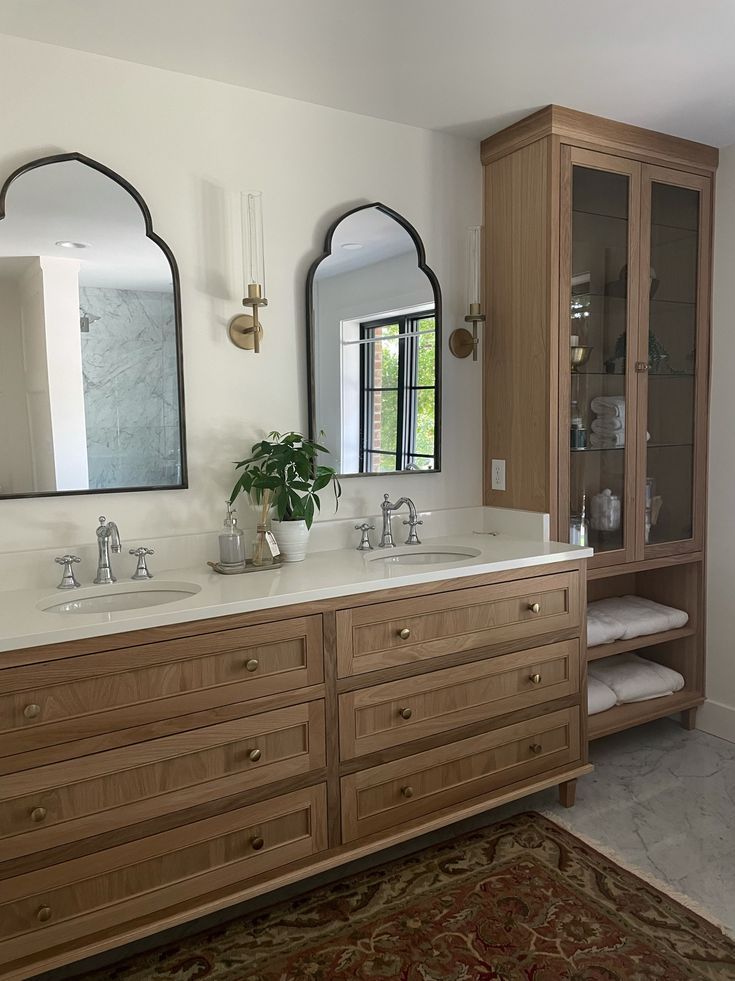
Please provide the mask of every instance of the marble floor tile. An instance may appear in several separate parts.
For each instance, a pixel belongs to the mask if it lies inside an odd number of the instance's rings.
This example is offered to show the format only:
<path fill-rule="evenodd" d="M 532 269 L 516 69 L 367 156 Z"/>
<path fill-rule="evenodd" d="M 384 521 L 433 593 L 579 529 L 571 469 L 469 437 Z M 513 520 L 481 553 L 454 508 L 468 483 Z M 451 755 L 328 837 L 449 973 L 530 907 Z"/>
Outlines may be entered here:
<path fill-rule="evenodd" d="M 623 863 L 640 869 L 691 900 L 735 935 L 735 744 L 699 731 L 687 732 L 670 720 L 660 720 L 592 743 L 591 758 L 596 771 L 578 781 L 576 806 L 568 810 L 560 806 L 555 790 L 539 793 L 494 812 L 496 817 L 526 809 L 539 809 L 556 816 L 571 829 L 613 851 Z"/>

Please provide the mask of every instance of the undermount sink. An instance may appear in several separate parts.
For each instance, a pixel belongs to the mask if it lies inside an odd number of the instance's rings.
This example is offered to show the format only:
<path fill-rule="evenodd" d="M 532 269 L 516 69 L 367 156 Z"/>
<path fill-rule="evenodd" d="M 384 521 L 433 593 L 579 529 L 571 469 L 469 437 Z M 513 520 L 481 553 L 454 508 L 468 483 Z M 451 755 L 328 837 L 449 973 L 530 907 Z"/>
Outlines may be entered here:
<path fill-rule="evenodd" d="M 195 584 L 184 582 L 156 581 L 139 583 L 133 582 L 121 583 L 84 588 L 57 594 L 40 602 L 37 607 L 43 612 L 58 614 L 94 614 L 119 612 L 163 605 L 185 599 L 198 593 L 202 587 Z"/>
<path fill-rule="evenodd" d="M 480 550 L 466 546 L 443 545 L 417 545 L 377 550 L 366 557 L 369 562 L 379 562 L 390 565 L 419 565 L 446 564 L 460 562 L 469 558 L 475 558 L 481 554 Z"/>

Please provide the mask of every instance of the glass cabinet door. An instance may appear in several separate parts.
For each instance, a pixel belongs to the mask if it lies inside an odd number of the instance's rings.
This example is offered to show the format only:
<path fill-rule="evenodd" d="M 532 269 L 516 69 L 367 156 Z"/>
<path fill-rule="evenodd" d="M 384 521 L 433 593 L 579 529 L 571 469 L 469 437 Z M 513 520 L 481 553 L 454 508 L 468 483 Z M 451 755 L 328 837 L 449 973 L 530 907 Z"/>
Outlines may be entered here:
<path fill-rule="evenodd" d="M 637 368 L 640 380 L 641 424 L 639 428 L 639 540 L 647 557 L 701 548 L 703 503 L 700 498 L 706 460 L 705 415 L 708 353 L 707 348 L 709 298 L 707 276 L 709 241 L 709 179 L 654 167 L 643 167 L 641 281 L 649 286 L 641 290 L 640 330 Z"/>
<path fill-rule="evenodd" d="M 635 543 L 635 509 L 631 505 L 635 491 L 635 381 L 634 364 L 640 267 L 638 256 L 640 193 L 640 163 L 602 154 L 564 146 L 561 165 L 569 176 L 562 199 L 562 233 L 560 319 L 560 475 L 559 492 L 560 536 L 574 543 L 591 545 L 596 551 L 595 564 L 614 564 L 633 558 Z"/>

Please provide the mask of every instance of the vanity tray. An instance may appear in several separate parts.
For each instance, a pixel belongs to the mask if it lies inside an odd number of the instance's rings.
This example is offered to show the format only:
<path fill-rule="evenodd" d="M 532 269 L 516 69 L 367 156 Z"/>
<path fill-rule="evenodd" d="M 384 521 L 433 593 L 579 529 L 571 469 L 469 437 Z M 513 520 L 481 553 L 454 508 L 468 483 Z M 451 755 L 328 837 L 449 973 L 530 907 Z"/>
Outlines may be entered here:
<path fill-rule="evenodd" d="M 207 564 L 216 572 L 223 575 L 237 575 L 269 571 L 280 568 L 283 564 L 283 560 L 279 557 L 274 559 L 272 563 L 261 565 L 254 565 L 251 560 L 247 560 L 243 567 L 230 568 L 217 562 L 209 561 Z"/>

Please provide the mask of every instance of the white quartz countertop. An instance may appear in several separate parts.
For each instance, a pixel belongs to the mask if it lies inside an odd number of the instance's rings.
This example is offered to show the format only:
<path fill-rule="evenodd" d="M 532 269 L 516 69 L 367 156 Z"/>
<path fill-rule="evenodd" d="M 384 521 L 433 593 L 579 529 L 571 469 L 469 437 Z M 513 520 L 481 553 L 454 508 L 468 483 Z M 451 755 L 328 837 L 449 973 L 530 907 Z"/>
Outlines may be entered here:
<path fill-rule="evenodd" d="M 188 583 L 200 588 L 195 594 L 173 602 L 142 609 L 101 613 L 63 613 L 43 611 L 43 605 L 73 599 L 83 591 L 59 591 L 47 588 L 0 591 L 0 651 L 6 651 L 261 610 L 426 583 L 588 558 L 593 550 L 559 543 L 519 539 L 501 534 L 476 533 L 424 540 L 424 547 L 452 546 L 478 550 L 478 556 L 458 556 L 457 560 L 419 565 L 404 565 L 371 558 L 391 554 L 377 549 L 367 554 L 353 549 L 335 549 L 311 553 L 304 562 L 284 565 L 275 570 L 234 576 L 220 575 L 204 567 L 157 570 L 149 588 L 169 582 Z M 84 589 L 83 594 L 102 592 L 111 587 L 99 586 Z"/>

